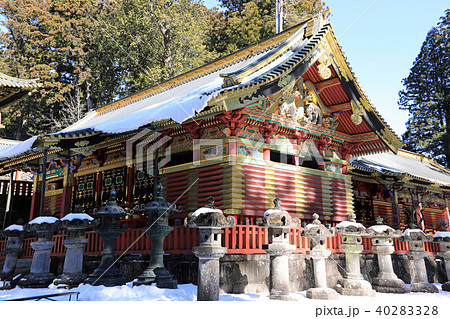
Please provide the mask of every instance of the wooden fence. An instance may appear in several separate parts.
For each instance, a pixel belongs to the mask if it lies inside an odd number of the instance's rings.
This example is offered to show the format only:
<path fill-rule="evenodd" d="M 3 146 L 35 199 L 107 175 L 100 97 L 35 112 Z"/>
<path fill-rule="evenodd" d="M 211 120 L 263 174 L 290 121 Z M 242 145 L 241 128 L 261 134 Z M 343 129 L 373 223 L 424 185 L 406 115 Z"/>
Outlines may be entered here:
<path fill-rule="evenodd" d="M 268 233 L 267 228 L 254 225 L 236 225 L 235 227 L 222 229 L 222 245 L 227 248 L 229 254 L 250 254 L 265 253 L 263 245 L 268 244 Z M 164 242 L 164 249 L 167 254 L 192 254 L 192 247 L 199 245 L 199 233 L 197 228 L 186 228 L 183 226 L 174 226 L 173 231 L 169 233 Z M 141 229 L 126 229 L 119 237 L 115 245 L 116 254 L 149 254 L 151 247 L 151 241 L 148 235 Z M 310 248 L 309 238 L 301 236 L 302 228 L 292 228 L 289 235 L 290 243 L 296 246 L 294 253 L 306 253 Z M 102 241 L 99 235 L 95 231 L 86 232 L 86 238 L 88 238 L 88 242 L 84 248 L 84 255 L 101 255 Z M 54 235 L 53 238 L 55 244 L 51 252 L 51 256 L 65 256 L 66 251 L 63 242 L 67 235 Z M 341 235 L 337 235 L 326 239 L 326 246 L 333 253 L 343 252 L 341 248 Z M 393 243 L 395 249 L 394 254 L 405 254 L 409 249 L 408 243 L 394 238 Z M 33 250 L 30 245 L 34 238 L 25 238 L 24 245 L 25 252 L 19 257 L 24 258 L 31 258 L 33 255 Z M 427 251 L 432 255 L 436 255 L 439 251 L 440 247 L 438 243 L 430 242 L 424 242 L 424 250 Z M 371 239 L 363 237 L 363 243 L 364 248 L 363 253 L 373 253 L 372 248 Z M 6 240 L 0 240 L 0 250 L 6 248 Z M 0 259 L 4 259 L 6 255 L 0 254 Z"/>

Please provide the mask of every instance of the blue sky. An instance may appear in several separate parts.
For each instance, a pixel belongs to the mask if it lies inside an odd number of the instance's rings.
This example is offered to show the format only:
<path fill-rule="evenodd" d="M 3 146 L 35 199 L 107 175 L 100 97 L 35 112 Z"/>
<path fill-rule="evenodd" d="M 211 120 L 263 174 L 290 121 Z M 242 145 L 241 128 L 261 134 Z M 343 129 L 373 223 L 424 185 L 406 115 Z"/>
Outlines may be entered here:
<path fill-rule="evenodd" d="M 398 92 L 403 89 L 402 80 L 407 77 L 428 31 L 439 22 L 439 18 L 444 15 L 445 10 L 450 7 L 449 0 L 323 0 L 331 9 L 331 23 L 341 46 L 361 86 L 372 103 L 386 121 L 399 136 L 405 132 L 405 123 L 408 118 L 408 111 L 401 111 L 398 107 Z M 217 6 L 217 1 L 211 0 L 204 0 L 205 5 L 209 7 Z"/>

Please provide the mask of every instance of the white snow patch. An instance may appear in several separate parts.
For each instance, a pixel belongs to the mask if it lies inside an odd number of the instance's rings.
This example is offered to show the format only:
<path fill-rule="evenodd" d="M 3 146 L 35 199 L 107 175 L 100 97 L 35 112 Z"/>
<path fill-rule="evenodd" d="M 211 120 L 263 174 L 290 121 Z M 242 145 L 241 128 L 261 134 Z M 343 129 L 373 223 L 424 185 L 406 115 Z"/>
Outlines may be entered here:
<path fill-rule="evenodd" d="M 440 237 L 444 238 L 446 237 L 450 237 L 450 232 L 448 231 L 437 231 L 434 235 L 433 237 L 437 238 Z"/>
<path fill-rule="evenodd" d="M 4 229 L 6 231 L 23 231 L 23 226 L 21 225 L 14 224 L 12 225 L 11 225 Z"/>
<path fill-rule="evenodd" d="M 223 213 L 222 210 L 218 209 L 214 209 L 205 207 L 202 207 L 198 209 L 191 215 L 196 217 L 201 214 L 207 213 L 211 213 L 215 212 L 219 213 Z"/>
<path fill-rule="evenodd" d="M 368 228 L 371 229 L 375 231 L 376 232 L 382 233 L 383 232 L 391 230 L 395 230 L 394 229 L 387 225 L 374 225 Z"/>
<path fill-rule="evenodd" d="M 61 217 L 61 221 L 71 221 L 75 219 L 86 220 L 93 220 L 95 219 L 87 214 L 83 213 L 70 213 L 68 214 L 62 218 Z"/>
<path fill-rule="evenodd" d="M 56 222 L 57 220 L 58 222 L 58 218 L 50 216 L 40 216 L 36 218 L 29 222 L 29 224 L 39 224 L 46 223 L 51 224 Z"/>
<path fill-rule="evenodd" d="M 360 228 L 365 229 L 365 228 L 362 224 L 354 222 L 347 221 L 344 221 L 340 222 L 337 226 L 336 224 L 336 228 L 342 228 L 350 226 L 354 226 Z"/>
<path fill-rule="evenodd" d="M 5 148 L 0 151 L 0 159 L 6 158 L 10 158 L 21 154 L 31 150 L 32 147 L 34 143 L 39 136 L 34 136 L 18 144 Z"/>
<path fill-rule="evenodd" d="M 410 234 L 416 232 L 420 232 L 425 235 L 427 235 L 420 229 L 412 229 L 409 228 L 405 229 L 402 235 L 405 236 L 410 236 Z"/>
<path fill-rule="evenodd" d="M 279 209 L 271 209 L 267 210 L 264 214 L 264 216 L 267 216 L 274 213 L 279 213 L 283 211 Z"/>

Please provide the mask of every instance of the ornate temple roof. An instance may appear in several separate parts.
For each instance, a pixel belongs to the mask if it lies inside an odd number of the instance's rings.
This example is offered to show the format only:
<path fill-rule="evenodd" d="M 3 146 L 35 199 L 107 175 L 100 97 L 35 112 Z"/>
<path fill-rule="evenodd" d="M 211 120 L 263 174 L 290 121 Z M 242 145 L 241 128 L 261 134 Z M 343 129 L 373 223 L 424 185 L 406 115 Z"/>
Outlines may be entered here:
<path fill-rule="evenodd" d="M 403 181 L 407 180 L 417 184 L 427 185 L 432 183 L 443 186 L 450 187 L 450 171 L 434 162 L 427 157 L 403 150 L 399 150 L 398 154 L 387 153 L 370 155 L 366 156 L 352 158 L 350 162 L 351 167 L 350 170 L 357 174 L 371 175 L 376 174 L 386 177 L 396 177 L 396 179 Z"/>
<path fill-rule="evenodd" d="M 369 154 L 390 151 L 396 152 L 401 145 L 400 140 L 375 110 L 360 87 L 339 46 L 330 23 L 319 15 L 280 33 L 241 50 L 138 93 L 112 103 L 88 113 L 84 118 L 60 132 L 32 138 L 21 144 L 0 152 L 0 160 L 17 156 L 30 151 L 42 138 L 75 138 L 81 132 L 91 135 L 100 133 L 117 134 L 133 131 L 146 126 L 188 122 L 197 117 L 221 112 L 223 110 L 231 110 L 260 102 L 285 89 L 287 84 L 303 77 L 320 97 L 322 107 L 328 115 L 340 113 L 336 130 L 336 139 L 356 143 L 361 142 L 354 154 Z M 324 79 L 320 70 L 329 74 Z M 330 129 L 326 134 L 335 134 Z"/>
<path fill-rule="evenodd" d="M 28 93 L 34 89 L 35 89 L 42 85 L 34 79 L 23 79 L 12 77 L 2 73 L 0 73 L 0 111 L 28 95 Z"/>
<path fill-rule="evenodd" d="M 16 145 L 20 143 L 20 141 L 7 139 L 1 139 L 0 137 L 0 150 L 5 148 L 10 147 L 14 145 Z"/>

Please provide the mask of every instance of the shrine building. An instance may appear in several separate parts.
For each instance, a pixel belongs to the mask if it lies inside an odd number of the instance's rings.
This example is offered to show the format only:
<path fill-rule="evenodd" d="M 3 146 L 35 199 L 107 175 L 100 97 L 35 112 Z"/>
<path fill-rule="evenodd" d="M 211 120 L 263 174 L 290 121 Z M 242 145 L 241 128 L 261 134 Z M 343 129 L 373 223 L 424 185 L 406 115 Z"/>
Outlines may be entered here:
<path fill-rule="evenodd" d="M 255 225 L 255 219 L 273 206 L 273 199 L 280 198 L 282 207 L 293 216 L 308 222 L 316 212 L 322 222 L 333 225 L 347 219 L 347 214 L 355 212 L 359 221 L 370 225 L 379 214 L 387 224 L 397 228 L 405 226 L 409 215 L 417 214 L 421 229 L 435 231 L 441 221 L 449 221 L 450 171 L 427 158 L 401 149 L 402 143 L 371 103 L 359 84 L 346 59 L 329 22 L 319 15 L 300 24 L 250 46 L 138 93 L 91 111 L 81 120 L 59 132 L 35 136 L 19 144 L 0 150 L 0 173 L 4 174 L 14 170 L 28 170 L 33 173 L 33 195 L 28 220 L 34 219 L 47 209 L 60 219 L 80 205 L 85 212 L 92 213 L 106 203 L 113 187 L 117 192 L 117 203 L 131 214 L 124 220 L 132 230 L 145 226 L 147 219 L 138 209 L 153 199 L 155 177 L 162 181 L 165 200 L 182 207 L 182 211 L 170 216 L 170 224 L 180 226 L 186 216 L 205 204 L 209 195 L 214 198 L 216 206 L 227 215 L 235 216 L 238 225 Z M 156 162 L 158 173 L 152 174 Z"/>

